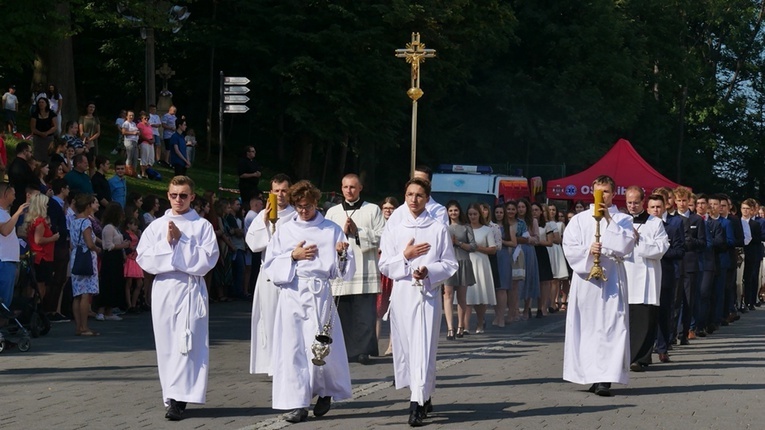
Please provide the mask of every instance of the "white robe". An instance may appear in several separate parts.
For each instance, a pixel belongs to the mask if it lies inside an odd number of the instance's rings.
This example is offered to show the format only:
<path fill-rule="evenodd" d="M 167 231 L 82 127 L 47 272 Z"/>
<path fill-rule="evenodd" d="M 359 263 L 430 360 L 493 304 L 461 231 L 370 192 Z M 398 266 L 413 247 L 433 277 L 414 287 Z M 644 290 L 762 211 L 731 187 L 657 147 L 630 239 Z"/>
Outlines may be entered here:
<path fill-rule="evenodd" d="M 450 223 L 449 221 L 448 214 L 445 207 L 437 202 L 432 197 L 431 196 L 426 204 L 425 211 L 433 218 L 441 223 L 445 226 L 448 227 Z M 386 224 L 386 231 L 397 225 L 409 216 L 411 212 L 406 204 L 403 204 L 396 208 L 389 218 Z"/>
<path fill-rule="evenodd" d="M 441 310 L 441 293 L 439 284 L 453 275 L 459 267 L 454 254 L 451 238 L 446 227 L 424 211 L 416 218 L 409 212 L 393 229 L 384 233 L 381 242 L 380 271 L 393 280 L 390 308 L 391 335 L 396 389 L 411 387 L 411 400 L 421 405 L 430 398 L 435 388 L 436 355 L 440 330 Z M 403 253 L 408 242 L 414 238 L 416 243 L 428 242 L 431 246 L 428 253 L 409 261 L 404 258 Z M 414 286 L 412 272 L 422 266 L 427 266 L 429 276 L 422 281 L 422 287 Z"/>
<path fill-rule="evenodd" d="M 256 281 L 256 285 L 253 295 L 251 326 L 251 353 L 249 370 L 251 374 L 265 374 L 272 375 L 271 362 L 271 357 L 273 340 L 272 336 L 279 289 L 275 287 L 265 272 L 261 270 Z M 261 252 L 261 262 L 265 261 L 265 251 L 272 237 L 272 224 L 264 222 L 263 216 L 257 216 L 252 222 L 247 232 L 245 240 L 249 248 L 254 252 Z M 291 218 L 295 211 L 292 206 L 288 206 L 278 212 L 278 220 L 276 224 L 277 229 Z"/>
<path fill-rule="evenodd" d="M 332 221 L 343 229 L 348 217 L 352 219 L 358 228 L 360 247 L 354 238 L 349 238 L 349 242 L 356 258 L 356 271 L 353 279 L 349 282 L 344 282 L 332 291 L 335 296 L 362 294 L 379 294 L 381 290 L 378 263 L 378 250 L 380 239 L 386 224 L 380 208 L 376 205 L 365 201 L 357 210 L 345 211 L 342 204 L 334 206 L 327 211 L 326 219 Z"/>
<path fill-rule="evenodd" d="M 207 291 L 203 278 L 215 265 L 220 255 L 213 226 L 193 210 L 181 215 L 173 215 L 169 209 L 165 215 L 149 224 L 142 235 L 137 248 L 137 263 L 147 272 L 155 275 L 152 290 L 152 319 L 160 380 L 165 405 L 169 405 L 169 399 L 193 403 L 205 404 L 208 373 L 209 351 L 208 328 L 209 312 Z M 181 232 L 181 238 L 173 246 L 167 242 L 168 223 L 171 219 Z M 184 341 L 186 331 L 188 327 L 190 338 Z"/>
<path fill-rule="evenodd" d="M 272 353 L 273 382 L 272 387 L 272 405 L 274 409 L 286 410 L 309 407 L 314 396 L 330 396 L 337 401 L 347 399 L 352 396 L 350 375 L 342 329 L 336 309 L 332 304 L 332 315 L 333 321 L 331 335 L 333 341 L 324 366 L 316 366 L 311 361 L 313 354 L 311 349 L 320 324 L 325 325 L 327 318 L 324 312 L 332 298 L 330 280 L 340 276 L 345 280 L 352 279 L 355 269 L 353 251 L 349 248 L 345 273 L 339 273 L 337 253 L 335 247 L 338 242 L 347 242 L 347 238 L 340 228 L 317 212 L 314 219 L 306 222 L 299 219 L 297 214 L 292 215 L 291 220 L 279 226 L 266 251 L 266 258 L 263 269 L 280 291 L 275 315 L 274 334 L 279 336 L 279 343 L 274 345 Z M 307 245 L 316 244 L 318 248 L 317 256 L 312 260 L 293 261 L 290 255 L 299 242 L 305 240 Z M 321 314 L 321 323 L 317 320 Z"/>
<path fill-rule="evenodd" d="M 634 228 L 638 230 L 639 238 L 632 252 L 625 257 L 624 264 L 627 275 L 629 295 L 629 304 L 639 304 L 659 306 L 661 283 L 662 276 L 661 259 L 669 248 L 669 240 L 663 225 L 662 220 L 650 215 L 644 224 L 634 224 Z"/>
<path fill-rule="evenodd" d="M 586 281 L 594 260 L 589 248 L 595 239 L 595 221 L 592 216 L 592 208 L 574 216 L 567 227 L 563 239 L 563 250 L 574 272 L 572 279 L 567 312 L 564 351 L 563 379 L 578 384 L 606 383 L 611 382 L 625 384 L 629 381 L 630 348 L 629 343 L 629 320 L 627 278 L 622 260 L 634 247 L 634 234 L 631 216 L 620 213 L 614 205 L 609 208 L 612 219 L 608 224 L 604 218 L 600 221 L 601 241 L 602 245 L 600 263 L 604 270 L 607 281 L 595 280 Z"/>

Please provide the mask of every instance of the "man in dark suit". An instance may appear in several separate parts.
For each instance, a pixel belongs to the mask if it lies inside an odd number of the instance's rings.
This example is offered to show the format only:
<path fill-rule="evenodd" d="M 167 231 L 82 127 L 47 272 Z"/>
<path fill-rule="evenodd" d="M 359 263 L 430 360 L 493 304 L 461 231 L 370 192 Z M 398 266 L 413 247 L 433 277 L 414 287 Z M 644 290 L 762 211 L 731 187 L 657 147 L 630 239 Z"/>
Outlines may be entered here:
<path fill-rule="evenodd" d="M 738 259 L 744 245 L 744 237 L 743 228 L 739 218 L 730 212 L 731 204 L 731 199 L 726 195 L 720 194 L 720 216 L 729 220 L 733 229 L 734 237 L 733 246 L 728 249 L 731 265 L 728 269 L 725 282 L 725 293 L 723 313 L 727 318 L 729 324 L 741 318 L 736 311 L 736 273 L 738 265 Z"/>
<path fill-rule="evenodd" d="M 708 334 L 712 334 L 717 329 L 711 316 L 713 308 L 711 300 L 713 295 L 715 274 L 718 268 L 717 259 L 717 254 L 725 249 L 726 242 L 724 233 L 719 222 L 708 215 L 708 197 L 704 194 L 699 194 L 696 199 L 696 213 L 704 219 L 706 228 L 706 238 L 707 244 L 704 250 L 699 253 L 700 270 L 697 282 L 699 286 L 694 317 L 694 322 L 689 333 L 689 340 L 698 337 L 704 337 Z"/>
<path fill-rule="evenodd" d="M 69 236 L 66 219 L 67 198 L 69 194 L 69 186 L 65 179 L 55 179 L 52 184 L 53 195 L 48 202 L 48 214 L 52 231 L 59 234 L 59 238 L 54 244 L 54 276 L 43 302 L 43 310 L 49 313 L 51 322 L 65 322 L 69 320 L 62 313 L 60 296 L 67 279 L 67 273 L 70 247 Z"/>
<path fill-rule="evenodd" d="M 674 191 L 674 202 L 676 206 L 678 216 L 682 217 L 684 227 L 685 247 L 685 252 L 683 260 L 683 272 L 681 272 L 681 281 L 679 285 L 676 298 L 675 307 L 678 311 L 675 316 L 674 323 L 682 329 L 678 335 L 681 345 L 687 345 L 696 299 L 698 286 L 696 280 L 699 269 L 699 253 L 706 248 L 706 229 L 703 218 L 692 212 L 689 207 L 691 193 L 689 189 L 684 187 L 677 187 Z"/>
<path fill-rule="evenodd" d="M 757 204 L 755 200 L 750 198 L 741 203 L 741 221 L 744 232 L 744 271 L 743 275 L 744 297 L 744 303 L 750 311 L 756 310 L 755 305 L 757 302 L 757 293 L 759 289 L 759 272 L 763 257 L 762 232 L 760 223 L 754 219 Z"/>

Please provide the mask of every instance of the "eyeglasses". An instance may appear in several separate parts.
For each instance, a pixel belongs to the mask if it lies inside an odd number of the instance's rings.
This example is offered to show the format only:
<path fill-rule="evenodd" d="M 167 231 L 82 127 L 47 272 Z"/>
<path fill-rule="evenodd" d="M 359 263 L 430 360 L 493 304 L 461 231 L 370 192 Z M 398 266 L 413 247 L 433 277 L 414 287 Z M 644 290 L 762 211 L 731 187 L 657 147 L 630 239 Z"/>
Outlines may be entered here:
<path fill-rule="evenodd" d="M 180 198 L 182 200 L 187 200 L 185 199 L 189 198 L 189 194 L 183 193 L 169 193 L 168 195 L 172 201 L 173 200 Z"/>
<path fill-rule="evenodd" d="M 301 212 L 307 212 L 315 208 L 315 205 L 306 205 L 304 206 L 298 205 L 295 206 L 296 211 Z"/>

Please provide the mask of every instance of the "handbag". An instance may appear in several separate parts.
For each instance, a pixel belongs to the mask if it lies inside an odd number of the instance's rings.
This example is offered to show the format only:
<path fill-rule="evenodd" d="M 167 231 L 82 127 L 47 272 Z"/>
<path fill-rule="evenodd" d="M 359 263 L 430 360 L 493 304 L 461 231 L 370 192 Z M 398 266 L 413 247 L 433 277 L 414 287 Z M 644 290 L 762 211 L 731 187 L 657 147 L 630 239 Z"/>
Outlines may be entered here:
<path fill-rule="evenodd" d="M 82 245 L 77 245 L 75 252 L 75 256 L 71 271 L 72 275 L 81 276 L 91 276 L 94 274 L 91 253 L 90 251 L 86 246 L 83 251 Z M 81 241 L 84 229 L 81 228 L 81 232 L 79 236 Z"/>
<path fill-rule="evenodd" d="M 525 280 L 525 256 L 523 251 L 520 246 L 517 246 L 514 251 L 512 255 L 513 260 L 512 267 L 512 280 Z"/>

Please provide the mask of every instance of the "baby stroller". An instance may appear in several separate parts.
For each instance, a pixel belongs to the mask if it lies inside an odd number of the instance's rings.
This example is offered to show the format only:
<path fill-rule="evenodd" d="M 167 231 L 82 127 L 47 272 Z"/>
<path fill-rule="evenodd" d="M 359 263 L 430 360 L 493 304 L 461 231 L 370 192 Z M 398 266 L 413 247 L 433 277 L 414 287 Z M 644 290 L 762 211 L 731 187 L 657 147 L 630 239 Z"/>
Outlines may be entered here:
<path fill-rule="evenodd" d="M 28 251 L 20 256 L 19 273 L 19 277 L 17 285 L 21 287 L 28 286 L 33 292 L 31 299 L 23 294 L 19 295 L 13 300 L 12 309 L 22 312 L 18 317 L 19 322 L 28 330 L 33 338 L 37 338 L 41 335 L 45 335 L 51 330 L 51 324 L 49 318 L 42 310 L 40 306 L 41 296 L 38 288 L 34 265 L 34 253 Z"/>
<path fill-rule="evenodd" d="M 14 313 L 10 311 L 8 307 L 4 303 L 0 302 L 0 318 L 8 319 L 8 325 L 0 329 L 0 353 L 7 349 L 16 345 L 21 352 L 28 352 L 31 346 L 30 334 L 21 323 Z"/>

